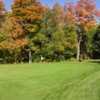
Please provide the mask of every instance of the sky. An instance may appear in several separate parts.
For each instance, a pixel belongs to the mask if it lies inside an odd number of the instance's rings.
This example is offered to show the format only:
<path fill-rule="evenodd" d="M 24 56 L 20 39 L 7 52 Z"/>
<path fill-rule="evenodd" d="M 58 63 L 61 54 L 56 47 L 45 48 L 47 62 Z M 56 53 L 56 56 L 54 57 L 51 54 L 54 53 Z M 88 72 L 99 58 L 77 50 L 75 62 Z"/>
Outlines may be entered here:
<path fill-rule="evenodd" d="M 62 5 L 64 5 L 65 2 L 67 2 L 71 1 L 75 3 L 77 3 L 77 0 L 40 0 L 41 4 L 43 5 L 47 5 L 52 8 L 55 3 L 57 2 Z M 7 9 L 8 10 L 10 10 L 10 7 L 13 2 L 13 0 L 1 0 L 4 2 Z M 94 0 L 94 1 L 96 4 L 98 9 L 100 9 L 100 0 Z"/>

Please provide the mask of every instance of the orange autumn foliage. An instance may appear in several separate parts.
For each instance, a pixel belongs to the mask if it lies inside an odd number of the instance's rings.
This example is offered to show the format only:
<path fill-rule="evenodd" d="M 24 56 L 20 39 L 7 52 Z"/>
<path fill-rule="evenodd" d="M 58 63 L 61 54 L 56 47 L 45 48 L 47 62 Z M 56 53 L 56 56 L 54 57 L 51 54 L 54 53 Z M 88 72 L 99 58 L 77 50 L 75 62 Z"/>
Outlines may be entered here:
<path fill-rule="evenodd" d="M 14 2 L 11 8 L 12 8 L 13 15 L 18 23 L 23 25 L 24 26 L 24 30 L 28 32 L 30 32 L 32 28 L 36 28 L 36 26 L 39 27 L 37 25 L 39 24 L 41 19 L 42 19 L 43 13 L 45 9 L 40 3 L 41 2 L 37 2 L 34 0 L 35 1 L 29 0 L 20 0 L 22 1 L 18 0 L 14 0 Z M 34 32 L 38 31 L 36 30 L 38 29 L 34 29 Z"/>
<path fill-rule="evenodd" d="M 12 17 L 8 17 L 3 25 L 4 25 L 4 30 L 3 28 L 4 32 L 3 30 L 2 34 L 6 34 L 6 36 L 7 38 L 1 42 L 1 46 L 5 49 L 13 50 L 16 49 L 17 50 L 21 48 L 25 48 L 24 47 L 27 43 L 27 41 L 23 33 L 23 31 L 21 27 L 17 24 L 15 23 L 15 19 Z"/>
<path fill-rule="evenodd" d="M 96 8 L 96 4 L 91 0 L 78 0 L 78 1 L 77 5 L 75 5 L 71 2 L 66 3 L 64 7 L 65 8 L 66 18 L 67 19 L 66 22 L 72 24 L 76 25 L 84 29 L 88 30 L 92 27 L 95 27 L 97 23 L 96 18 L 100 18 L 100 11 Z"/>

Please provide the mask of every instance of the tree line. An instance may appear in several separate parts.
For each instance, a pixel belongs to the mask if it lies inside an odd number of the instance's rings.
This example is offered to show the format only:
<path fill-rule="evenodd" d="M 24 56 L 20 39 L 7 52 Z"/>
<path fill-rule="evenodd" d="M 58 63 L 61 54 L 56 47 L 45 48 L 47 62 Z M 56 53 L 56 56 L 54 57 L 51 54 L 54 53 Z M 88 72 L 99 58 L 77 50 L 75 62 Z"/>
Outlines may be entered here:
<path fill-rule="evenodd" d="M 66 2 L 63 6 L 58 3 L 54 4 L 53 8 L 49 8 L 48 6 L 43 6 L 39 1 L 35 0 L 13 0 L 13 4 L 11 6 L 11 11 L 7 11 L 3 2 L 1 0 L 0 3 L 0 63 L 14 63 L 29 62 L 29 63 L 42 61 L 41 60 L 41 56 L 46 61 L 62 61 L 70 59 L 71 60 L 77 59 L 78 61 L 84 59 L 99 59 L 100 57 L 100 27 L 99 22 L 100 14 L 100 10 L 98 10 L 95 3 L 91 0 L 78 0 L 77 5 L 72 2 Z"/>

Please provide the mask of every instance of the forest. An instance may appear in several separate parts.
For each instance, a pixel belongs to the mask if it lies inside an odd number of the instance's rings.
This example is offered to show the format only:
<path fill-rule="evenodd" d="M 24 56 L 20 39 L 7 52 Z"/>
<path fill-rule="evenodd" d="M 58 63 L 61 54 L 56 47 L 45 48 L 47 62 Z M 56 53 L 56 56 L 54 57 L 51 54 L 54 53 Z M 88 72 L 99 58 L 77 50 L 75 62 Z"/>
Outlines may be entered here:
<path fill-rule="evenodd" d="M 1 0 L 0 3 L 0 63 L 2 64 L 17 63 L 25 63 L 40 62 L 42 57 L 44 61 L 49 62 L 64 61 L 68 60 L 72 61 L 76 60 L 81 61 L 79 60 L 96 59 L 100 59 L 100 26 L 99 22 L 100 16 L 100 11 L 96 6 L 95 2 L 92 0 L 78 0 L 77 5 L 72 2 L 67 2 L 62 6 L 61 4 L 57 3 L 54 4 L 53 9 L 48 6 L 43 6 L 39 1 L 35 0 L 13 0 L 13 4 L 11 6 L 11 10 L 9 11 L 5 8 L 5 4 Z"/>

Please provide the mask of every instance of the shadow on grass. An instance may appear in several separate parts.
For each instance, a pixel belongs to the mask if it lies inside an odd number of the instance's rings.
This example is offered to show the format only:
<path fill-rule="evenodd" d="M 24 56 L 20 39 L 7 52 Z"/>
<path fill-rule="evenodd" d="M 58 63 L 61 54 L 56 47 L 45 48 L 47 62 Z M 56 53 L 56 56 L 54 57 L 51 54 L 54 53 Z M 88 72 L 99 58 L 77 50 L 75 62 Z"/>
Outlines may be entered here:
<path fill-rule="evenodd" d="M 90 61 L 88 62 L 100 64 L 100 61 Z"/>

